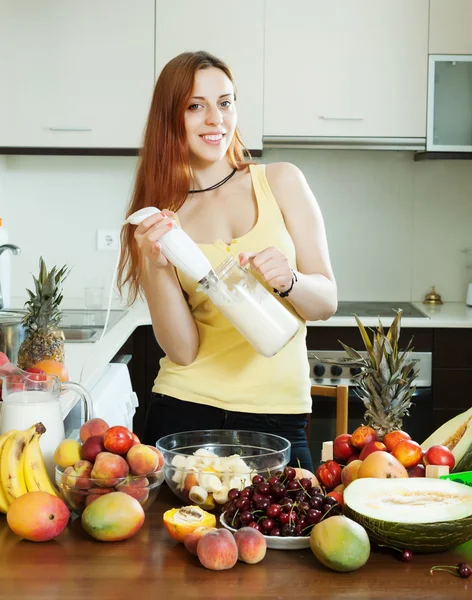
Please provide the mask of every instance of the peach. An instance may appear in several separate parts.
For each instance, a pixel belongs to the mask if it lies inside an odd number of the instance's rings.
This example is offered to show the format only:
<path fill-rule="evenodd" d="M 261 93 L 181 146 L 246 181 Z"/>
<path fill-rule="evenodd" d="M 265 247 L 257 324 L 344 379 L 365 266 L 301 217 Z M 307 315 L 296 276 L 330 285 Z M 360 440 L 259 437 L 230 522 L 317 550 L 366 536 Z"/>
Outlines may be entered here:
<path fill-rule="evenodd" d="M 404 466 L 393 456 L 387 452 L 380 452 L 371 453 L 360 465 L 357 477 L 360 478 L 365 478 L 369 477 L 374 478 L 401 478 L 408 477 L 408 474 Z"/>
<path fill-rule="evenodd" d="M 92 487 L 93 483 L 90 478 L 93 467 L 93 465 L 91 462 L 84 460 L 79 460 L 74 464 L 73 471 L 68 476 L 66 481 L 66 485 L 73 489 L 88 489 Z"/>
<path fill-rule="evenodd" d="M 100 418 L 94 418 L 85 422 L 81 427 L 79 433 L 80 441 L 85 442 L 89 438 L 93 436 L 100 436 L 102 437 L 109 428 L 108 424 L 104 420 Z"/>
<path fill-rule="evenodd" d="M 85 498 L 85 507 L 86 507 L 99 497 L 105 494 L 111 493 L 116 491 L 115 488 L 108 488 L 92 487 L 94 488 L 90 489 L 86 497 Z"/>
<path fill-rule="evenodd" d="M 111 492 L 96 499 L 87 506 L 82 514 L 81 521 L 82 525 L 86 532 L 94 538 L 100 541 L 118 541 L 127 539 L 131 537 L 140 530 L 144 522 L 145 516 L 144 511 L 139 502 L 130 495 L 119 492 Z"/>
<path fill-rule="evenodd" d="M 146 475 L 155 471 L 159 464 L 159 457 L 150 448 L 143 444 L 136 444 L 130 448 L 126 456 L 126 460 L 130 468 L 131 473 L 135 475 Z"/>
<path fill-rule="evenodd" d="M 196 556 L 197 554 L 197 547 L 200 540 L 203 535 L 212 530 L 216 530 L 216 528 L 211 528 L 202 526 L 198 527 L 190 533 L 186 534 L 183 540 L 184 545 L 188 551 L 192 554 Z"/>
<path fill-rule="evenodd" d="M 118 455 L 107 452 L 100 452 L 97 456 L 90 476 L 94 479 L 96 484 L 101 487 L 111 487 L 119 483 L 119 481 L 127 476 L 129 472 L 129 468 L 128 464 L 124 458 Z"/>
<path fill-rule="evenodd" d="M 164 465 L 165 464 L 165 460 L 163 455 L 162 452 L 155 447 L 150 445 L 147 446 L 152 449 L 157 455 L 159 459 L 159 463 L 157 469 L 155 470 L 160 470 Z"/>
<path fill-rule="evenodd" d="M 133 432 L 131 432 L 131 435 L 133 439 L 134 444 L 140 444 L 141 442 L 138 436 Z"/>
<path fill-rule="evenodd" d="M 359 477 L 358 473 L 360 468 L 364 461 L 358 460 L 354 460 L 344 467 L 341 473 L 342 486 L 343 485 L 346 487 L 353 481 Z"/>
<path fill-rule="evenodd" d="M 422 464 L 417 464 L 416 466 L 411 468 L 407 470 L 408 472 L 408 476 L 411 477 L 425 477 L 425 466 Z"/>
<path fill-rule="evenodd" d="M 405 468 L 411 468 L 417 465 L 421 460 L 423 456 L 423 453 L 420 445 L 412 440 L 400 440 L 394 447 L 391 453 Z"/>
<path fill-rule="evenodd" d="M 362 461 L 370 454 L 377 451 L 387 451 L 386 447 L 383 443 L 378 441 L 374 441 L 367 444 L 362 450 L 358 458 Z"/>
<path fill-rule="evenodd" d="M 235 540 L 232 534 L 227 529 L 216 529 L 209 531 L 201 537 L 197 547 L 197 555 L 202 565 L 206 568 L 212 570 L 224 570 L 232 568 L 236 563 L 238 559 L 238 548 Z"/>
<path fill-rule="evenodd" d="M 377 441 L 378 437 L 377 433 L 372 427 L 363 425 L 359 427 L 355 430 L 351 436 L 351 444 L 356 448 L 361 449 L 366 446 L 370 442 Z"/>
<path fill-rule="evenodd" d="M 145 477 L 136 477 L 128 476 L 125 480 L 121 482 L 116 485 L 116 491 L 122 492 L 132 496 L 142 504 L 146 501 L 149 496 L 149 492 L 147 488 L 149 485 L 149 480 Z"/>
<path fill-rule="evenodd" d="M 49 493 L 40 491 L 29 492 L 15 499 L 8 508 L 7 517 L 8 524 L 14 533 L 24 539 L 35 542 L 41 542 L 53 539 L 59 535 L 65 528 L 68 522 L 70 516 L 70 512 L 63 500 Z"/>
<path fill-rule="evenodd" d="M 104 446 L 107 451 L 115 454 L 126 455 L 129 450 L 135 443 L 131 433 L 125 426 L 113 426 L 106 431 L 104 435 Z"/>
<path fill-rule="evenodd" d="M 80 444 L 77 440 L 69 439 L 65 439 L 58 445 L 54 453 L 54 460 L 58 466 L 65 470 L 68 467 L 73 466 L 77 461 L 81 460 L 80 449 Z"/>
<path fill-rule="evenodd" d="M 355 453 L 355 449 L 351 443 L 351 434 L 339 434 L 335 439 L 333 443 L 333 459 L 342 464 L 346 464 L 347 459 L 348 459 Z"/>
<path fill-rule="evenodd" d="M 103 436 L 99 435 L 94 435 L 87 438 L 83 443 L 80 449 L 80 454 L 83 459 L 94 463 L 97 455 L 101 452 L 105 451 L 103 440 Z"/>
<path fill-rule="evenodd" d="M 383 441 L 387 449 L 387 451 L 391 452 L 397 443 L 403 440 L 407 440 L 411 439 L 409 434 L 401 430 L 395 430 L 388 433 L 384 436 Z"/>
<path fill-rule="evenodd" d="M 234 535 L 238 551 L 238 560 L 250 564 L 255 564 L 261 561 L 265 556 L 267 547 L 265 538 L 261 532 L 251 527 L 243 527 L 236 531 Z"/>

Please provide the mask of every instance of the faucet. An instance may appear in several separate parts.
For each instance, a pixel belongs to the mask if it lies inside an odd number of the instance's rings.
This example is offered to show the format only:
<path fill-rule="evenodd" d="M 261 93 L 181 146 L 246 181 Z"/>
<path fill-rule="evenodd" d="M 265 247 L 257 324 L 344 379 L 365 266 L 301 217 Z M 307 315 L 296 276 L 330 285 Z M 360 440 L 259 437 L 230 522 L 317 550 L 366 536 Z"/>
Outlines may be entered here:
<path fill-rule="evenodd" d="M 5 244 L 0 246 L 0 256 L 4 251 L 8 250 L 12 251 L 12 255 L 16 255 L 20 254 L 21 250 L 18 246 L 11 244 Z M 4 305 L 3 299 L 3 295 L 1 287 L 1 283 L 0 285 L 0 309 L 2 309 Z"/>

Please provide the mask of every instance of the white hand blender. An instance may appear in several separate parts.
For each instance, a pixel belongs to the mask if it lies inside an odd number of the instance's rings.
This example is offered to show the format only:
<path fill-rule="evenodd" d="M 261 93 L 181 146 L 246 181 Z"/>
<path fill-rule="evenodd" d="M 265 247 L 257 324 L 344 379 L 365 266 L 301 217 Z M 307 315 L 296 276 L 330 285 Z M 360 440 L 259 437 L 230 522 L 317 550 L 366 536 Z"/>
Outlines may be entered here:
<path fill-rule="evenodd" d="M 167 260 L 193 280 L 203 284 L 212 282 L 216 283 L 218 279 L 211 265 L 206 257 L 194 241 L 176 224 L 159 239 L 161 250 Z M 128 224 L 139 225 L 143 220 L 152 215 L 161 211 L 154 207 L 146 207 L 135 212 L 127 218 L 123 225 Z"/>

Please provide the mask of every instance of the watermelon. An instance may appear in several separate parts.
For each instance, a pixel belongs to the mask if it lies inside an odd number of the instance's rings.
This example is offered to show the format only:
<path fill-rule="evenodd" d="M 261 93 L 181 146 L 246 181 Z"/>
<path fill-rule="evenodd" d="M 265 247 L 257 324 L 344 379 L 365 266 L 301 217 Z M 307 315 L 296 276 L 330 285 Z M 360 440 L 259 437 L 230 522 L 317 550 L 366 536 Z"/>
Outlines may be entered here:
<path fill-rule="evenodd" d="M 421 447 L 425 453 L 433 445 L 443 445 L 450 449 L 454 455 L 455 459 L 455 465 L 452 471 L 457 472 L 472 471 L 472 407 L 469 410 L 455 417 L 444 424 L 422 443 Z"/>
<path fill-rule="evenodd" d="M 439 552 L 447 550 L 472 539 L 472 488 L 452 481 L 429 478 L 405 478 L 387 479 L 365 478 L 356 480 L 349 484 L 344 491 L 344 514 L 364 527 L 371 541 L 398 549 L 406 549 L 420 553 Z"/>

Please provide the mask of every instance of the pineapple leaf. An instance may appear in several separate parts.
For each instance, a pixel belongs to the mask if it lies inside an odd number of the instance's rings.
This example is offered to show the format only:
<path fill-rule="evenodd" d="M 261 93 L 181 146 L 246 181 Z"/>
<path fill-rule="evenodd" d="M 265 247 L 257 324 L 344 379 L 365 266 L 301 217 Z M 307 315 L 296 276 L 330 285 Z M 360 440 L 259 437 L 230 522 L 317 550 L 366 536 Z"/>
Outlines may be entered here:
<path fill-rule="evenodd" d="M 363 325 L 357 315 L 354 315 L 355 318 L 362 337 L 364 344 L 369 355 L 372 361 L 375 363 L 375 358 L 373 352 L 373 348 L 369 337 Z"/>

